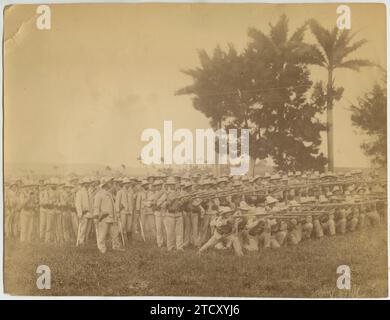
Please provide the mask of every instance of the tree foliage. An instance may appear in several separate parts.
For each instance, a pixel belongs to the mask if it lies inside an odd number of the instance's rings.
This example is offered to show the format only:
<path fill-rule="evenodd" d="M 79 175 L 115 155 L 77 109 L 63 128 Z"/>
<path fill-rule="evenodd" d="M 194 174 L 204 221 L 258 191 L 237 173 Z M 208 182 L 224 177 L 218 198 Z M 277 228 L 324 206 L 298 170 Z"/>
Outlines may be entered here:
<path fill-rule="evenodd" d="M 386 166 L 387 160 L 387 99 L 386 88 L 376 84 L 370 92 L 364 95 L 364 97 L 358 99 L 357 105 L 351 105 L 352 114 L 351 118 L 352 124 L 360 129 L 365 133 L 371 137 L 371 141 L 362 143 L 361 146 L 365 153 L 367 155 L 372 158 L 373 163 L 382 166 Z"/>
<path fill-rule="evenodd" d="M 343 88 L 335 88 L 334 83 L 334 70 L 344 68 L 359 72 L 361 67 L 365 67 L 373 65 L 370 61 L 363 59 L 350 59 L 350 55 L 364 45 L 367 41 L 363 39 L 353 42 L 355 38 L 356 34 L 346 29 L 340 30 L 337 26 L 330 30 L 324 29 L 316 20 L 312 19 L 308 21 L 310 28 L 317 41 L 318 45 L 311 47 L 312 64 L 317 65 L 326 69 L 328 74 L 325 96 L 326 98 L 327 120 L 327 134 L 329 169 L 334 170 L 333 147 L 333 111 L 334 103 L 340 99 L 343 92 Z"/>
<path fill-rule="evenodd" d="M 311 169 L 322 170 L 326 160 L 319 151 L 320 133 L 325 127 L 316 116 L 324 111 L 324 91 L 320 83 L 313 85 L 307 65 L 314 62 L 312 52 L 314 46 L 304 43 L 305 24 L 299 28 L 289 36 L 287 16 L 283 15 L 270 29 L 267 34 L 253 28 L 248 31 L 250 41 L 241 54 L 230 44 L 226 52 L 218 46 L 210 57 L 203 49 L 199 51 L 200 67 L 182 71 L 193 79 L 193 84 L 179 90 L 177 94 L 192 94 L 194 107 L 209 118 L 212 126 L 222 123 L 224 128 L 250 129 L 250 156 L 254 159 L 264 159 L 270 156 L 280 169 Z"/>

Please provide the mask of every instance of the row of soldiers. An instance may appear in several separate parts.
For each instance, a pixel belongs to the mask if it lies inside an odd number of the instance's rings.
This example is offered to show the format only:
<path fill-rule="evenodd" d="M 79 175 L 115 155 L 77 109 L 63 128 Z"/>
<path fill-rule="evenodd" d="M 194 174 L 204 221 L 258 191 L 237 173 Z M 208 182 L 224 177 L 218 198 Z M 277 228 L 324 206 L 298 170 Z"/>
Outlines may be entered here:
<path fill-rule="evenodd" d="M 310 172 L 306 173 L 297 172 L 266 174 L 252 178 L 227 176 L 216 178 L 211 175 L 202 176 L 198 174 L 179 176 L 152 175 L 144 179 L 124 177 L 120 178 L 104 177 L 100 179 L 92 177 L 72 178 L 65 182 L 55 177 L 37 182 L 18 179 L 5 184 L 5 234 L 7 238 L 18 238 L 22 243 L 37 240 L 55 244 L 74 243 L 78 246 L 84 246 L 88 239 L 95 238 L 99 252 L 106 253 L 107 240 L 111 239 L 112 250 L 121 250 L 135 241 L 155 242 L 158 247 L 165 247 L 169 250 L 182 250 L 193 245 L 201 253 L 210 248 L 227 249 L 232 247 L 237 255 L 243 255 L 243 249 L 251 251 L 258 250 L 260 245 L 270 249 L 286 245 L 296 245 L 304 240 L 362 229 L 367 225 L 378 225 L 385 215 L 386 184 L 375 171 L 365 178 L 360 170 L 343 174 Z"/>

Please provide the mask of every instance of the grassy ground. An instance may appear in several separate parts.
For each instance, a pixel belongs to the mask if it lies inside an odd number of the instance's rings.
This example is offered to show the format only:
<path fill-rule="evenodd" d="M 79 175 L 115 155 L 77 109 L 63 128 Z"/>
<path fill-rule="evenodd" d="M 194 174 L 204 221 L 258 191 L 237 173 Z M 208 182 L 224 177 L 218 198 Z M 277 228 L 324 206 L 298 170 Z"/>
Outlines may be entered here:
<path fill-rule="evenodd" d="M 148 296 L 152 295 L 165 296 L 226 296 L 267 297 L 382 297 L 387 296 L 387 238 L 386 231 L 383 227 L 321 240 L 314 240 L 303 243 L 296 247 L 287 247 L 276 250 L 268 250 L 264 249 L 257 253 L 248 253 L 242 258 L 236 258 L 232 251 L 211 251 L 199 258 L 194 250 L 177 253 L 159 249 L 152 244 L 137 243 L 125 252 L 108 252 L 104 255 L 99 254 L 93 244 L 86 248 L 60 247 L 38 244 L 21 245 L 16 243 L 7 244 L 5 248 L 4 282 L 6 293 L 14 295 L 77 295 Z M 349 265 L 351 269 L 352 287 L 350 291 L 336 289 L 337 274 L 336 270 L 339 265 Z M 50 290 L 38 290 L 36 286 L 36 267 L 43 264 L 50 267 L 52 281 Z"/>

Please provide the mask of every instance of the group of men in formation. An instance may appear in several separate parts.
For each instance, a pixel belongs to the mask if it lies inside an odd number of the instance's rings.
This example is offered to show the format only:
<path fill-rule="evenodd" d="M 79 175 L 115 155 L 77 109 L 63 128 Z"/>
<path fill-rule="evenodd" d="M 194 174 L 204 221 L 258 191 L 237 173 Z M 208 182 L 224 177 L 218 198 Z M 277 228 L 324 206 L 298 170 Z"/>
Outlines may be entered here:
<path fill-rule="evenodd" d="M 251 179 L 246 176 L 223 176 L 216 178 L 212 174 L 176 175 L 167 176 L 162 174 L 150 175 L 144 179 L 129 177 L 116 178 L 72 177 L 63 182 L 57 177 L 36 181 L 17 179 L 5 183 L 5 236 L 9 239 L 17 239 L 21 242 L 40 241 L 55 244 L 71 243 L 84 247 L 87 242 L 96 241 L 99 252 L 106 253 L 107 243 L 111 243 L 112 249 L 121 251 L 138 241 L 153 242 L 159 247 L 169 250 L 183 250 L 190 247 L 197 248 L 199 254 L 211 248 L 224 250 L 232 248 L 239 257 L 246 251 L 257 251 L 260 247 L 273 248 L 289 245 L 296 245 L 306 240 L 351 232 L 380 224 L 386 217 L 387 182 L 376 171 L 365 175 L 359 170 L 345 173 L 293 172 L 258 175 Z"/>

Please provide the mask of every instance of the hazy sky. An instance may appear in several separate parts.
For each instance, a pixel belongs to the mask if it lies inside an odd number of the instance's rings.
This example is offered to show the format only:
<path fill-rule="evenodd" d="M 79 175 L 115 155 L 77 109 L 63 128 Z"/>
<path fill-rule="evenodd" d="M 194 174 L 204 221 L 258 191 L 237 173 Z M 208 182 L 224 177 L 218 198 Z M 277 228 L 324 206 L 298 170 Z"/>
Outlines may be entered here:
<path fill-rule="evenodd" d="M 327 27 L 334 27 L 337 17 L 336 4 L 316 5 L 216 4 L 210 5 L 188 4 L 157 5 L 153 4 L 85 5 L 50 5 L 52 18 L 51 30 L 37 30 L 36 25 L 36 5 L 19 5 L 8 8 L 5 13 L 5 91 L 5 162 L 63 162 L 137 165 L 137 158 L 144 143 L 139 140 L 144 128 L 162 128 L 163 120 L 172 120 L 175 128 L 208 128 L 208 120 L 192 107 L 191 98 L 187 96 L 174 96 L 174 91 L 192 82 L 179 70 L 198 66 L 197 49 L 204 48 L 210 53 L 218 43 L 225 49 L 227 43 L 232 43 L 240 50 L 248 43 L 246 32 L 249 26 L 268 32 L 270 22 L 274 24 L 282 13 L 288 14 L 291 31 L 312 16 Z M 381 75 L 374 67 L 358 73 L 344 70 L 336 72 L 336 84 L 345 87 L 344 98 L 335 106 L 335 166 L 364 166 L 369 164 L 359 146 L 364 138 L 351 127 L 349 105 L 371 88 L 375 81 L 381 81 Z M 359 32 L 356 39 L 365 38 L 370 42 L 359 51 L 359 58 L 366 58 L 386 67 L 386 10 L 384 5 L 350 4 L 352 12 L 352 29 Z M 326 80 L 326 74 L 318 68 L 312 68 L 313 80 Z M 307 42 L 314 42 L 312 37 L 307 31 Z M 324 153 L 326 142 L 324 138 L 323 149 Z"/>

